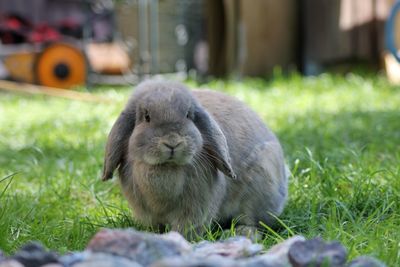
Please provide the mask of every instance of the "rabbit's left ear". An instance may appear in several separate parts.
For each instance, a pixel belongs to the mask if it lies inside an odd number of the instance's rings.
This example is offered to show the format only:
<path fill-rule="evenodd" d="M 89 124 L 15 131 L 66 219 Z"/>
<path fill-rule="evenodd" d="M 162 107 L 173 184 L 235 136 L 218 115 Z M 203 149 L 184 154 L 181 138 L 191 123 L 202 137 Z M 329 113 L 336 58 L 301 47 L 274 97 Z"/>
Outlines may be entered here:
<path fill-rule="evenodd" d="M 218 124 L 202 106 L 197 105 L 195 109 L 194 116 L 194 122 L 197 127 L 203 136 L 205 149 L 210 155 L 209 157 L 212 162 L 214 162 L 215 166 L 226 175 L 236 180 L 236 175 L 233 170 L 231 164 L 231 160 L 229 154 L 229 150 L 227 144 L 226 138 Z"/>
<path fill-rule="evenodd" d="M 105 181 L 112 178 L 114 170 L 119 166 L 128 148 L 129 137 L 132 133 L 135 126 L 136 115 L 135 108 L 134 104 L 131 103 L 120 115 L 114 124 L 109 135 L 107 142 L 105 151 L 103 172 L 102 176 L 102 180 Z"/>

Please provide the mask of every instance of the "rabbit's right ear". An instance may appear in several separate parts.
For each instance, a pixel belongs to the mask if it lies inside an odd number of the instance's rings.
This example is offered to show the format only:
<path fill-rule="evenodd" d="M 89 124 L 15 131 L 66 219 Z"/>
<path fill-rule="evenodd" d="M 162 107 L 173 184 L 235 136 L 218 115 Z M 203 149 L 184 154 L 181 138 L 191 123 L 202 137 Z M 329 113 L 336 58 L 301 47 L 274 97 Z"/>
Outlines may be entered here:
<path fill-rule="evenodd" d="M 133 131 L 135 126 L 136 114 L 135 107 L 130 105 L 129 108 L 127 108 L 122 112 L 113 126 L 108 137 L 108 140 L 106 145 L 102 180 L 105 181 L 112 178 L 114 170 L 119 166 L 128 148 L 129 138 Z"/>
<path fill-rule="evenodd" d="M 235 174 L 231 165 L 231 160 L 227 144 L 226 138 L 218 124 L 201 106 L 197 105 L 195 109 L 195 117 L 194 122 L 202 134 L 205 141 L 205 147 L 210 155 L 212 160 L 216 165 L 216 167 L 226 175 L 236 180 L 236 174 Z"/>

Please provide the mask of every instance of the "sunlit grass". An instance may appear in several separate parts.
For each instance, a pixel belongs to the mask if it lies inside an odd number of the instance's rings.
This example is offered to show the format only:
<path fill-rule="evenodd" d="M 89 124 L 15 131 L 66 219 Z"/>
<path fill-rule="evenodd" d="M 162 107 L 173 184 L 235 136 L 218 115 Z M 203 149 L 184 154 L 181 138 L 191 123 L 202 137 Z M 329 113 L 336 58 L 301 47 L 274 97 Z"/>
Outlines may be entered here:
<path fill-rule="evenodd" d="M 369 254 L 383 260 L 391 266 L 400 265 L 400 88 L 389 85 L 383 77 L 350 75 L 344 76 L 328 75 L 306 78 L 294 75 L 287 78 L 278 76 L 272 82 L 259 79 L 246 79 L 241 82 L 216 80 L 203 85 L 189 84 L 223 91 L 236 96 L 246 102 L 256 110 L 280 138 L 293 174 L 290 183 L 290 200 L 281 218 L 282 222 L 278 229 L 264 229 L 268 233 L 263 243 L 267 247 L 294 234 L 301 234 L 307 237 L 321 236 L 328 240 L 339 240 L 348 248 L 351 258 L 361 254 Z M 0 248 L 9 253 L 28 240 L 39 240 L 49 247 L 62 252 L 84 248 L 89 238 L 101 227 L 119 227 L 136 226 L 131 218 L 129 209 L 116 184 L 100 182 L 105 140 L 109 130 L 130 92 L 129 88 L 102 89 L 94 92 L 113 100 L 115 104 L 95 104 L 38 96 L 25 96 L 0 93 Z M 223 232 L 219 229 L 207 231 L 205 238 L 210 240 L 235 234 L 233 229 Z"/>

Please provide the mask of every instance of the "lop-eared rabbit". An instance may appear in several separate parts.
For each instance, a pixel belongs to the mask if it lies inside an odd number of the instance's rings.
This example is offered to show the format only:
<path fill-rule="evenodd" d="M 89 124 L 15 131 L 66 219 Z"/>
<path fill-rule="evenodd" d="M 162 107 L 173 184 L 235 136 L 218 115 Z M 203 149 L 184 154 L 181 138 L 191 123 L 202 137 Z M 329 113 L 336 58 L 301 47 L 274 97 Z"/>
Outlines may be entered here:
<path fill-rule="evenodd" d="M 139 84 L 122 112 L 111 129 L 106 146 L 103 175 L 103 181 L 112 178 L 114 170 L 118 169 L 121 188 L 133 211 L 135 219 L 144 225 L 156 227 L 160 225 L 169 225 L 171 229 L 185 234 L 187 229 L 195 229 L 198 234 L 212 221 L 222 224 L 228 223 L 235 218 L 242 229 L 253 230 L 262 222 L 268 225 L 272 224 L 275 217 L 282 213 L 287 197 L 288 171 L 285 163 L 281 146 L 276 136 L 268 129 L 259 116 L 242 102 L 226 94 L 209 90 L 195 90 L 191 91 L 182 84 L 168 81 L 149 81 Z"/>

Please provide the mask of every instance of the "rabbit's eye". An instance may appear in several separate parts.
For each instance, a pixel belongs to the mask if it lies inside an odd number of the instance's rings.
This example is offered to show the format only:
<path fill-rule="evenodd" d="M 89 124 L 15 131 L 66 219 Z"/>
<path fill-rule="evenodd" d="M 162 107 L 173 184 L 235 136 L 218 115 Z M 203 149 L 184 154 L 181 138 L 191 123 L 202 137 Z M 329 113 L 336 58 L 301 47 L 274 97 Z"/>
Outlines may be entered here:
<path fill-rule="evenodd" d="M 192 115 L 189 110 L 186 115 L 186 118 L 191 119 L 192 119 Z"/>
<path fill-rule="evenodd" d="M 150 116 L 147 110 L 145 112 L 145 118 L 146 122 L 150 122 Z"/>

